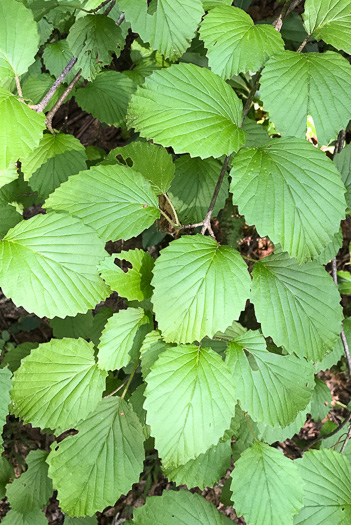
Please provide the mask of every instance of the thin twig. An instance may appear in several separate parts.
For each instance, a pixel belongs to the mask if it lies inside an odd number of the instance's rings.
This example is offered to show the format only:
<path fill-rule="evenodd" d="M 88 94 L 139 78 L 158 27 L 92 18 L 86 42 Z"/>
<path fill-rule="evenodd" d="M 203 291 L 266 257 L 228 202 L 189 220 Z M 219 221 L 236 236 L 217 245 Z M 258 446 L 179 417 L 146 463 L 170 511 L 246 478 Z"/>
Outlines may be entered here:
<path fill-rule="evenodd" d="M 54 134 L 54 131 L 52 127 L 52 121 L 55 114 L 60 107 L 63 103 L 81 77 L 81 70 L 82 72 L 81 68 L 79 71 L 71 82 L 66 89 L 62 95 L 61 95 L 56 103 L 47 115 L 46 122 L 46 124 L 51 133 Z"/>
<path fill-rule="evenodd" d="M 272 24 L 275 29 L 279 32 L 280 32 L 283 24 L 284 19 L 288 16 L 288 14 L 296 8 L 302 0 L 287 0 L 283 7 L 281 12 L 277 19 Z"/>
<path fill-rule="evenodd" d="M 344 453 L 344 452 L 351 437 L 351 425 L 350 423 L 348 432 L 343 444 L 340 450 L 340 453 Z"/>
<path fill-rule="evenodd" d="M 178 226 L 180 225 L 180 221 L 179 220 L 178 215 L 174 206 L 172 202 L 167 193 L 164 193 L 163 195 L 167 201 L 171 208 L 176 222 L 177 227 Z"/>
<path fill-rule="evenodd" d="M 346 355 L 348 366 L 350 377 L 351 375 L 351 356 L 350 351 L 344 330 L 343 323 L 342 323 L 340 336 L 342 341 L 343 346 L 345 355 Z M 338 135 L 336 143 L 333 154 L 333 160 L 335 155 L 339 153 L 343 148 L 345 143 L 346 132 L 345 130 L 341 130 Z M 336 256 L 332 261 L 332 274 L 333 280 L 336 286 L 338 286 L 337 273 L 337 265 Z"/>
<path fill-rule="evenodd" d="M 135 363 L 134 368 L 131 374 L 124 390 L 121 396 L 121 399 L 125 399 L 124 398 L 127 392 L 133 378 L 138 366 L 139 360 L 139 355 Z"/>
<path fill-rule="evenodd" d="M 91 115 L 89 115 L 89 117 L 83 125 L 77 134 L 78 135 L 75 135 L 77 139 L 81 139 L 81 138 L 85 132 L 93 123 L 96 119 Z"/>
<path fill-rule="evenodd" d="M 204 235 L 207 230 L 214 239 L 215 239 L 211 226 L 211 218 L 216 201 L 222 184 L 230 161 L 233 154 L 231 154 L 225 158 L 211 201 L 211 202 L 206 215 L 203 221 L 202 226 L 201 234 Z M 258 88 L 261 75 L 263 67 L 256 74 L 254 78 L 254 82 L 243 110 L 243 116 L 240 127 L 241 129 L 249 111 L 255 95 Z"/>
<path fill-rule="evenodd" d="M 204 235 L 206 231 L 210 231 L 211 225 L 210 221 L 217 198 L 223 181 L 230 161 L 232 154 L 226 156 L 225 160 L 222 166 L 219 178 L 216 185 L 209 207 L 206 215 L 203 221 L 203 225 L 201 230 L 201 234 Z M 215 238 L 213 234 L 212 236 Z"/>
<path fill-rule="evenodd" d="M 198 223 L 196 223 L 185 225 L 181 225 L 181 229 L 192 229 L 198 227 L 203 226 L 203 221 L 202 221 Z"/>
<path fill-rule="evenodd" d="M 105 16 L 109 16 L 108 15 L 111 11 L 115 5 L 116 4 L 116 0 L 108 0 L 109 1 L 106 3 L 110 2 L 109 6 L 107 8 L 104 13 Z"/>
<path fill-rule="evenodd" d="M 302 448 L 302 452 L 304 452 L 308 450 L 317 443 L 322 440 L 327 439 L 333 436 L 338 433 L 341 429 L 349 423 L 351 418 L 351 414 L 350 413 L 341 424 L 333 431 L 327 434 L 320 436 L 317 438 L 313 440 L 303 449 Z"/>
<path fill-rule="evenodd" d="M 108 398 L 112 396 L 120 390 L 126 385 L 127 381 L 126 379 L 119 387 L 109 394 L 105 396 L 104 395 L 104 399 Z"/>
<path fill-rule="evenodd" d="M 18 94 L 20 98 L 21 102 L 23 102 L 23 94 L 19 78 L 16 74 L 15 78 L 17 90 Z"/>
<path fill-rule="evenodd" d="M 54 83 L 42 100 L 39 104 L 28 106 L 33 109 L 38 113 L 43 112 L 48 103 L 68 74 L 77 62 L 77 58 L 73 57 L 55 81 Z"/>
<path fill-rule="evenodd" d="M 92 13 L 93 13 L 93 14 L 97 12 L 112 1 L 113 0 L 104 0 L 101 4 L 94 9 L 89 12 Z M 103 13 L 106 14 L 106 13 L 107 12 Z M 115 4 L 115 1 L 114 2 Z"/>
<path fill-rule="evenodd" d="M 160 212 L 165 218 L 173 228 L 177 228 L 181 225 L 178 224 L 175 224 L 165 212 L 161 209 L 159 209 Z"/>
<path fill-rule="evenodd" d="M 307 35 L 307 36 L 303 42 L 302 43 L 297 50 L 297 53 L 301 53 L 305 46 L 308 42 L 309 39 L 311 35 Z"/>
<path fill-rule="evenodd" d="M 125 19 L 125 14 L 123 11 L 118 19 L 117 18 L 116 25 L 119 26 L 120 26 Z"/>

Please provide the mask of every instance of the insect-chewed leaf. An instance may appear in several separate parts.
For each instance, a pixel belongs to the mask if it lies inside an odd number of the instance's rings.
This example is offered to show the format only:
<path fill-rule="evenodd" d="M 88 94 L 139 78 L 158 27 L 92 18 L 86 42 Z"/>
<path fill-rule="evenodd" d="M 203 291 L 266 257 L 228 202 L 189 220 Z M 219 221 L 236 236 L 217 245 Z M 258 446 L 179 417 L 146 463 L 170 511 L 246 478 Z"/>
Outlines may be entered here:
<path fill-rule="evenodd" d="M 151 281 L 152 277 L 152 272 L 154 265 L 154 260 L 148 252 L 135 248 L 137 249 L 126 251 L 122 251 L 107 257 L 102 262 L 98 267 L 102 277 L 108 285 L 122 297 L 126 298 L 130 301 L 142 301 L 151 297 L 152 293 Z M 132 264 L 132 268 L 125 271 L 114 263 L 115 259 L 124 260 Z"/>

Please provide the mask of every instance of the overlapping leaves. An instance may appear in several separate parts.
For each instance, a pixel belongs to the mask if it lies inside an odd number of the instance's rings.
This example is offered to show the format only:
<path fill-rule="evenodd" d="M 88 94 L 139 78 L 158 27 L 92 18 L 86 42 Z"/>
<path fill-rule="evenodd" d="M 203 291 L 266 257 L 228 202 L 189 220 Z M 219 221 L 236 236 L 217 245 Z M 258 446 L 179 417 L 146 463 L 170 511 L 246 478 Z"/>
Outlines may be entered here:
<path fill-rule="evenodd" d="M 172 242 L 161 254 L 155 265 L 152 284 L 155 288 L 152 300 L 157 321 L 166 341 L 184 343 L 200 340 L 206 336 L 212 337 L 219 330 L 224 331 L 232 322 L 238 318 L 248 297 L 250 288 L 250 279 L 246 265 L 238 252 L 228 246 L 220 246 L 210 237 L 196 235 L 182 238 Z"/>
<path fill-rule="evenodd" d="M 235 157 L 231 173 L 232 179 L 231 188 L 234 203 L 238 204 L 239 210 L 250 224 L 255 224 L 261 236 L 267 235 L 276 243 L 280 243 L 284 250 L 301 262 L 309 261 L 321 253 L 339 229 L 339 222 L 345 217 L 345 191 L 340 175 L 331 161 L 320 151 L 304 140 L 293 138 L 272 140 L 259 147 L 242 149 Z"/>
<path fill-rule="evenodd" d="M 218 157 L 224 154 L 228 155 L 237 150 L 245 143 L 245 133 L 239 128 L 242 118 L 242 106 L 241 102 L 229 85 L 216 75 L 207 69 L 198 67 L 192 64 L 177 64 L 161 71 L 154 72 L 137 91 L 133 96 L 129 108 L 129 125 L 133 127 L 148 139 L 153 139 L 164 146 L 172 146 L 176 153 L 188 153 L 192 156 L 199 156 L 204 159 L 210 156 Z"/>
<path fill-rule="evenodd" d="M 245 71 L 257 71 L 272 56 L 284 50 L 284 43 L 279 33 L 272 26 L 263 24 L 255 26 L 250 16 L 241 9 L 224 5 L 215 8 L 208 13 L 201 25 L 200 34 L 208 51 L 209 64 L 213 72 L 219 74 L 224 80 Z"/>

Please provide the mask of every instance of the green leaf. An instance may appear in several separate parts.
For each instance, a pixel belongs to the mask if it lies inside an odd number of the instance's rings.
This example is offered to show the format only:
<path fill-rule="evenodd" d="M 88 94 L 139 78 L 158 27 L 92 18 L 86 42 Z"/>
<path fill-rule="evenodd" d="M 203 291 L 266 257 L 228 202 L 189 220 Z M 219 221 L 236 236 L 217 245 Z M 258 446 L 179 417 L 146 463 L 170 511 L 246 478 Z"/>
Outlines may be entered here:
<path fill-rule="evenodd" d="M 253 280 L 251 300 L 254 304 L 257 319 L 261 324 L 263 333 L 266 337 L 271 336 L 276 344 L 283 347 L 290 353 L 295 353 L 301 357 L 305 356 L 308 360 L 319 361 L 327 351 L 333 348 L 340 333 L 342 316 L 338 291 L 330 275 L 325 272 L 324 268 L 313 262 L 300 266 L 284 252 L 267 257 L 255 264 L 252 272 Z"/>
<path fill-rule="evenodd" d="M 30 184 L 33 190 L 37 191 L 41 201 L 45 200 L 55 189 L 68 180 L 71 175 L 74 175 L 84 170 L 86 170 L 87 166 L 86 162 L 87 158 L 85 151 L 65 151 L 67 152 L 57 155 L 50 159 L 33 174 L 30 180 Z"/>
<path fill-rule="evenodd" d="M 150 439 L 150 427 L 146 423 L 146 412 L 144 408 L 145 397 L 144 392 L 145 392 L 146 384 L 142 382 L 130 396 L 129 401 L 132 406 L 134 411 L 138 417 L 140 422 L 143 427 L 143 432 L 145 440 Z"/>
<path fill-rule="evenodd" d="M 278 441 L 282 442 L 289 438 L 291 438 L 296 434 L 298 434 L 300 430 L 304 425 L 306 421 L 307 415 L 310 411 L 310 402 L 306 408 L 302 411 L 298 413 L 297 418 L 288 425 L 284 427 L 267 425 L 260 423 L 257 430 L 257 436 L 263 441 L 270 444 Z"/>
<path fill-rule="evenodd" d="M 57 210 L 64 210 L 78 217 L 87 225 L 92 227 L 104 241 L 122 239 L 126 240 L 139 234 L 153 223 L 160 216 L 157 198 L 149 182 L 139 173 L 130 168 L 119 165 L 94 166 L 88 171 L 81 172 L 62 184 L 46 201 L 45 207 Z"/>
<path fill-rule="evenodd" d="M 194 525 L 229 525 L 233 522 L 218 512 L 215 506 L 198 494 L 193 494 L 188 491 L 182 489 L 178 491 L 164 491 L 162 496 L 156 496 L 147 498 L 146 505 L 135 509 L 134 514 L 133 525 L 162 525 L 170 523 L 177 525 L 189 524 Z"/>
<path fill-rule="evenodd" d="M 210 349 L 183 345 L 168 349 L 162 353 L 152 368 L 146 379 L 148 385 L 145 392 L 146 400 L 144 407 L 147 412 L 147 422 L 151 427 L 151 434 L 155 437 L 156 445 L 164 467 L 173 469 L 181 465 L 207 451 L 211 446 L 216 444 L 230 425 L 236 402 L 235 387 L 229 370 L 219 355 Z"/>
<path fill-rule="evenodd" d="M 50 321 L 50 325 L 53 330 L 53 337 L 61 339 L 65 337 L 79 339 L 77 338 L 89 339 L 93 328 L 93 318 L 92 311 L 88 310 L 87 314 L 78 314 L 72 318 L 68 316 L 63 319 L 56 317 Z"/>
<path fill-rule="evenodd" d="M 258 71 L 270 57 L 284 50 L 284 42 L 279 32 L 275 30 L 273 26 L 264 24 L 255 25 L 251 17 L 240 8 L 228 6 L 220 6 L 207 13 L 200 27 L 200 36 L 208 50 L 207 54 L 211 70 L 226 79 L 243 72 L 252 71 Z"/>
<path fill-rule="evenodd" d="M 238 429 L 235 434 L 235 443 L 232 444 L 232 458 L 235 463 L 241 456 L 243 452 L 249 448 L 259 434 L 259 428 L 257 424 L 252 420 L 248 414 L 241 410 L 238 403 L 235 410 L 235 421 L 239 428 Z"/>
<path fill-rule="evenodd" d="M 9 351 L 7 351 L 1 363 L 2 368 L 6 366 L 12 371 L 10 372 L 15 372 L 19 367 L 23 358 L 30 354 L 31 350 L 37 347 L 38 343 L 27 342 L 18 345 Z"/>
<path fill-rule="evenodd" d="M 7 170 L 11 162 L 15 162 L 21 157 L 28 155 L 31 150 L 37 146 L 42 136 L 42 133 L 45 126 L 45 116 L 42 114 L 38 114 L 31 110 L 24 104 L 18 101 L 15 96 L 5 89 L 0 86 L 0 112 L 1 116 L 0 123 L 0 133 L 2 144 L 0 155 L 0 170 Z M 7 125 L 11 121 L 11 126 Z"/>
<path fill-rule="evenodd" d="M 113 52 L 118 57 L 125 43 L 122 33 L 121 28 L 116 26 L 115 22 L 111 18 L 107 17 L 102 14 L 95 14 L 86 16 L 77 20 L 71 28 L 67 37 L 67 41 L 72 55 L 79 58 L 76 64 L 78 69 L 82 68 L 82 76 L 89 80 L 93 80 L 102 67 L 110 64 Z"/>
<path fill-rule="evenodd" d="M 335 165 L 338 170 L 341 174 L 343 182 L 346 188 L 346 203 L 349 209 L 351 206 L 351 144 L 345 146 L 345 148 L 339 153 L 335 155 L 334 159 Z"/>
<path fill-rule="evenodd" d="M 126 298 L 130 301 L 142 301 L 151 297 L 152 293 L 151 281 L 152 277 L 152 272 L 154 265 L 154 260 L 148 252 L 136 248 L 136 249 L 113 254 L 105 258 L 98 267 L 102 277 L 107 284 L 122 297 Z M 131 263 L 132 267 L 130 270 L 128 267 L 126 273 L 123 269 L 123 262 L 120 267 L 115 264 L 115 259 Z"/>
<path fill-rule="evenodd" d="M 0 283 L 5 295 L 12 298 L 16 304 L 36 313 L 40 317 L 63 317 L 85 312 L 109 296 L 109 290 L 99 276 L 96 266 L 105 257 L 104 243 L 96 236 L 95 232 L 83 224 L 78 219 L 61 214 L 52 213 L 45 215 L 37 215 L 30 219 L 21 222 L 12 229 L 8 233 L 0 243 Z"/>
<path fill-rule="evenodd" d="M 131 360 L 135 360 L 137 356 L 146 333 L 150 330 L 150 318 L 147 316 L 142 308 L 129 308 L 126 310 L 121 310 L 109 318 L 100 338 L 98 359 L 99 367 L 104 370 L 112 370 L 119 369 L 127 365 Z"/>
<path fill-rule="evenodd" d="M 71 51 L 68 43 L 66 39 L 57 42 L 51 43 L 46 45 L 43 54 L 43 59 L 46 69 L 56 78 L 58 77 L 69 62 L 73 57 L 73 55 Z M 65 78 L 64 83 L 70 83 L 78 72 L 79 68 L 75 65 L 68 74 Z"/>
<path fill-rule="evenodd" d="M 252 1 L 253 0 L 234 0 L 233 5 L 240 8 L 244 10 L 247 10 L 250 5 Z M 279 1 L 281 0 L 277 0 Z"/>
<path fill-rule="evenodd" d="M 50 75 L 46 73 L 41 73 L 40 71 L 34 74 L 30 74 L 23 83 L 22 87 L 23 95 L 24 99 L 29 103 L 34 105 L 39 103 L 41 101 L 53 84 L 55 79 Z M 61 85 L 50 100 L 48 104 L 45 109 L 47 111 L 51 110 L 58 99 L 64 92 L 64 87 Z"/>
<path fill-rule="evenodd" d="M 293 356 L 284 356 L 268 352 L 266 348 L 266 343 L 262 335 L 257 331 L 249 331 L 244 334 L 235 338 L 233 342 L 229 344 L 226 353 L 226 362 L 233 375 L 233 381 L 237 386 L 237 396 L 242 409 L 247 412 L 256 421 L 264 422 L 273 426 L 277 425 L 284 427 L 293 421 L 301 410 L 305 409 L 311 397 L 314 384 L 314 370 L 312 364 Z"/>
<path fill-rule="evenodd" d="M 333 349 L 323 357 L 323 359 L 315 363 L 315 374 L 322 370 L 330 369 L 332 366 L 337 364 L 340 360 L 343 355 L 344 357 L 344 349 L 343 344 L 340 337 L 338 337 Z M 343 320 L 343 325 L 346 337 L 351 346 L 351 318 L 347 318 Z"/>
<path fill-rule="evenodd" d="M 207 451 L 196 458 L 178 467 L 174 468 L 164 469 L 164 476 L 178 485 L 187 485 L 187 488 L 198 487 L 202 490 L 206 487 L 212 487 L 218 480 L 224 476 L 231 463 L 231 443 L 230 440 L 212 447 Z"/>
<path fill-rule="evenodd" d="M 29 180 L 35 172 L 51 158 L 68 151 L 77 151 L 81 153 L 83 158 L 86 159 L 85 150 L 84 146 L 80 142 L 80 141 L 71 135 L 60 133 L 54 135 L 50 134 L 44 134 L 37 147 L 32 150 L 29 155 L 21 159 L 21 170 L 24 174 L 24 180 Z"/>
<path fill-rule="evenodd" d="M 39 36 L 37 30 L 37 25 L 34 21 L 32 12 L 21 3 L 10 0 L 2 0 L 0 7 L 0 80 L 21 76 L 28 71 L 29 66 L 33 63 L 39 47 Z"/>
<path fill-rule="evenodd" d="M 49 474 L 53 481 L 54 486 L 58 491 L 58 497 L 62 510 L 73 517 L 83 516 L 92 514 L 114 504 L 121 494 L 126 494 L 139 479 L 139 474 L 143 470 L 144 450 L 143 443 L 144 439 L 142 427 L 130 405 L 120 398 L 111 397 L 101 401 L 93 413 L 77 427 L 79 434 L 65 438 L 59 445 L 55 443 L 48 458 L 49 468 Z"/>
<path fill-rule="evenodd" d="M 113 309 L 103 306 L 97 311 L 98 312 L 94 315 L 92 332 L 90 338 L 94 345 L 98 346 L 101 334 L 105 326 L 107 321 L 113 314 Z"/>
<path fill-rule="evenodd" d="M 18 478 L 14 480 L 12 484 L 8 485 L 6 491 L 6 495 L 13 509 L 24 514 L 29 513 L 46 505 L 53 491 L 52 483 L 48 476 L 48 466 L 45 461 L 47 457 L 47 452 L 40 450 L 35 450 L 30 452 L 26 458 L 28 469 Z"/>
<path fill-rule="evenodd" d="M 18 174 L 16 165 L 15 163 L 11 163 L 7 169 L 4 169 L 0 170 L 0 188 L 10 183 L 18 178 Z"/>
<path fill-rule="evenodd" d="M 152 48 L 156 49 L 166 57 L 174 60 L 181 56 L 189 46 L 190 42 L 195 35 L 196 30 L 203 14 L 202 0 L 161 0 L 148 7 L 144 0 L 134 0 L 131 2 L 128 0 L 118 0 L 118 7 L 125 13 L 126 20 L 131 23 L 133 31 L 138 33 L 144 42 L 150 42 Z"/>
<path fill-rule="evenodd" d="M 222 5 L 226 5 L 228 6 L 232 4 L 232 0 L 203 0 L 203 6 L 205 11 L 207 11 L 214 8 Z"/>
<path fill-rule="evenodd" d="M 129 108 L 129 125 L 133 127 L 148 139 L 152 139 L 166 147 L 172 146 L 176 153 L 188 153 L 192 156 L 198 156 L 202 158 L 212 157 L 219 157 L 224 154 L 228 155 L 237 150 L 245 143 L 245 133 L 239 128 L 242 118 L 242 103 L 230 86 L 209 70 L 190 64 L 181 63 L 162 70 L 154 72 L 137 91 L 133 96 Z"/>
<path fill-rule="evenodd" d="M 9 392 L 11 388 L 11 378 L 12 374 L 8 368 L 3 368 L 5 369 L 0 369 L 0 435 L 6 422 L 6 418 L 9 412 L 10 396 Z M 3 450 L 2 443 L 2 439 L 0 445 L 0 454 Z"/>
<path fill-rule="evenodd" d="M 94 345 L 82 339 L 71 339 L 65 338 L 60 340 L 53 339 L 48 343 L 41 344 L 22 360 L 20 368 L 15 372 L 12 383 L 13 387 L 11 392 L 12 404 L 12 411 L 26 422 L 31 422 L 33 426 L 55 429 L 62 431 L 73 427 L 95 409 L 100 400 L 105 387 L 106 373 L 98 368 L 94 358 Z"/>
<path fill-rule="evenodd" d="M 236 250 L 228 246 L 220 246 L 212 238 L 199 235 L 186 236 L 172 242 L 168 247 L 161 251 L 161 256 L 156 260 L 152 284 L 155 288 L 152 300 L 157 321 L 165 341 L 182 343 L 199 341 L 206 336 L 211 337 L 218 331 L 224 331 L 231 324 L 233 320 L 238 318 L 248 298 L 251 283 L 246 264 Z"/>
<path fill-rule="evenodd" d="M 246 118 L 243 125 L 242 129 L 246 132 L 247 136 L 247 141 L 246 139 L 245 147 L 255 147 L 260 146 L 266 143 L 270 138 L 266 130 L 263 125 L 259 124 L 255 121 L 249 118 Z"/>
<path fill-rule="evenodd" d="M 317 53 L 297 53 L 290 51 L 286 51 L 268 60 L 262 75 L 261 84 L 261 97 L 264 104 L 264 108 L 269 114 L 277 129 L 281 134 L 303 138 L 306 134 L 308 114 L 312 116 L 317 132 L 318 142 L 320 146 L 328 144 L 330 140 L 336 137 L 340 129 L 345 129 L 351 117 L 351 67 L 347 60 L 335 52 Z"/>
<path fill-rule="evenodd" d="M 329 434 L 338 428 L 337 424 L 330 420 L 327 420 L 324 424 L 321 429 L 320 436 L 323 437 L 320 444 L 320 449 L 330 449 L 339 452 L 343 446 L 347 435 L 345 426 L 339 426 L 340 430 L 331 436 L 329 437 L 324 437 Z M 344 457 L 351 461 L 351 444 L 349 440 L 343 452 Z"/>
<path fill-rule="evenodd" d="M 140 350 L 141 356 L 141 369 L 144 381 L 145 380 L 155 362 L 156 362 L 160 354 L 169 348 L 175 346 L 164 342 L 162 338 L 160 330 L 153 330 L 147 334 L 143 342 Z"/>
<path fill-rule="evenodd" d="M 10 510 L 6 515 L 2 521 L 2 525 L 47 525 L 48 523 L 47 519 L 44 513 L 41 510 L 37 509 L 25 515 L 15 510 Z"/>
<path fill-rule="evenodd" d="M 173 180 L 169 191 L 169 195 L 172 202 L 177 211 L 181 223 L 185 224 L 201 222 L 207 213 L 208 207 L 215 189 L 221 169 L 221 164 L 216 160 L 212 158 L 204 160 L 186 155 L 179 158 L 175 161 L 175 176 Z M 228 177 L 225 177 L 218 196 L 213 212 L 213 217 L 217 216 L 219 211 L 223 208 L 227 197 L 229 188 Z"/>
<path fill-rule="evenodd" d="M 332 240 L 318 256 L 314 258 L 314 261 L 320 264 L 326 265 L 329 262 L 338 254 L 339 250 L 342 246 L 343 242 L 343 236 L 341 226 L 339 230 L 335 235 Z"/>
<path fill-rule="evenodd" d="M 22 220 L 22 215 L 19 214 L 15 207 L 7 203 L 0 198 L 0 238 L 4 237 L 10 228 L 14 227 L 16 224 Z"/>
<path fill-rule="evenodd" d="M 247 222 L 255 225 L 261 237 L 268 235 L 274 243 L 280 243 L 283 249 L 300 262 L 308 261 L 320 254 L 333 238 L 339 228 L 339 224 L 345 215 L 344 187 L 339 174 L 331 160 L 321 151 L 305 140 L 293 138 L 286 139 L 274 139 L 259 147 L 242 149 L 234 158 L 234 166 L 231 172 L 232 179 L 231 188 L 234 203 L 238 204 L 240 213 L 245 215 Z"/>
<path fill-rule="evenodd" d="M 338 287 L 340 294 L 348 295 L 351 294 L 351 273 L 348 271 L 338 271 L 337 273 L 338 283 Z"/>
<path fill-rule="evenodd" d="M 326 383 L 322 380 L 316 377 L 315 378 L 315 387 L 312 394 L 311 403 L 311 409 L 310 413 L 312 418 L 315 421 L 322 421 L 326 416 L 331 409 L 332 397 L 330 390 Z"/>
<path fill-rule="evenodd" d="M 4 498 L 6 494 L 5 487 L 9 482 L 10 478 L 15 478 L 14 471 L 12 466 L 4 456 L 0 456 L 0 499 Z"/>
<path fill-rule="evenodd" d="M 351 463 L 346 457 L 335 451 L 322 449 L 324 450 L 311 450 L 305 453 L 302 459 L 297 459 L 297 464 L 304 483 L 304 507 L 294 521 L 294 525 L 344 525 L 350 524 L 351 516 Z"/>
<path fill-rule="evenodd" d="M 76 101 L 81 108 L 91 114 L 101 122 L 117 127 L 124 126 L 128 105 L 132 94 L 136 91 L 136 86 L 132 80 L 119 72 L 113 71 L 103 71 L 97 75 L 95 79 L 84 87 L 77 90 L 75 94 Z"/>
<path fill-rule="evenodd" d="M 107 159 L 119 160 L 120 156 L 125 162 L 125 163 L 143 175 L 151 184 L 155 192 L 159 195 L 167 192 L 174 176 L 175 166 L 171 156 L 166 149 L 152 143 L 147 142 L 135 141 L 123 147 L 119 147 L 112 150 L 108 155 Z"/>
<path fill-rule="evenodd" d="M 64 521 L 64 525 L 98 525 L 97 516 L 91 517 L 73 518 L 67 515 L 66 514 Z"/>
<path fill-rule="evenodd" d="M 257 525 L 293 525 L 293 516 L 297 514 L 302 506 L 303 490 L 301 479 L 296 465 L 279 451 L 261 442 L 255 442 L 250 448 L 245 451 L 236 463 L 232 476 L 232 483 L 231 487 L 235 509 L 239 517 L 243 515 L 247 523 L 253 523 Z"/>
<path fill-rule="evenodd" d="M 317 40 L 322 40 L 339 50 L 343 50 L 350 54 L 351 52 L 351 38 L 350 34 L 351 20 L 351 6 L 348 0 L 316 0 L 307 0 L 305 4 L 305 11 L 303 15 L 304 23 L 307 33 Z"/>

